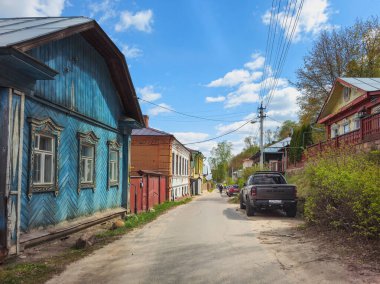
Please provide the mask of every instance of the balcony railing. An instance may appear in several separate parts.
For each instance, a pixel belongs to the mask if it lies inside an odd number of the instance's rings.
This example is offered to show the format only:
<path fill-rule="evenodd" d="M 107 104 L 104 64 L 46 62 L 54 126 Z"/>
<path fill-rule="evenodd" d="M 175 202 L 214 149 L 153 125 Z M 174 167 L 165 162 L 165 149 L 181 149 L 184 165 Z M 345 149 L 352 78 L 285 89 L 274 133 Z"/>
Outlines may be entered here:
<path fill-rule="evenodd" d="M 361 128 L 344 134 L 336 137 L 332 139 L 312 145 L 307 148 L 308 155 L 312 156 L 329 148 L 338 148 L 343 146 L 360 144 L 361 143 L 368 142 L 380 139 L 380 113 L 378 113 L 365 118 L 361 120 Z"/>

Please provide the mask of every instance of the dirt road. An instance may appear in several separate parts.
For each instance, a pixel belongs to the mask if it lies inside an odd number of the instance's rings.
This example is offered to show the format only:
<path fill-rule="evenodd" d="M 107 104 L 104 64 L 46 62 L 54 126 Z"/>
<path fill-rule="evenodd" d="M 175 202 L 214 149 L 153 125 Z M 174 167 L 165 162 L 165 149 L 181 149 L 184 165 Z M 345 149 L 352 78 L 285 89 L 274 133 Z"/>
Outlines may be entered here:
<path fill-rule="evenodd" d="M 133 232 L 97 251 L 93 254 L 71 265 L 60 275 L 47 283 L 373 283 L 379 280 L 374 274 L 366 277 L 356 275 L 340 262 L 339 257 L 319 250 L 318 246 L 307 239 L 298 236 L 293 228 L 301 224 L 301 220 L 284 217 L 280 212 L 259 214 L 258 216 L 247 218 L 237 205 L 227 203 L 226 197 L 215 192 L 201 197 L 188 204 L 170 211 L 155 221 Z"/>

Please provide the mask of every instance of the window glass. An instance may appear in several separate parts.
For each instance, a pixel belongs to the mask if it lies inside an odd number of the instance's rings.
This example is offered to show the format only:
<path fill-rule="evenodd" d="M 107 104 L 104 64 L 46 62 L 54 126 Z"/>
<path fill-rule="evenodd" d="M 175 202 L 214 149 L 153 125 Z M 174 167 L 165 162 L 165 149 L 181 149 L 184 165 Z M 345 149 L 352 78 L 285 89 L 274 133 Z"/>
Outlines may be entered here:
<path fill-rule="evenodd" d="M 41 181 L 41 154 L 36 153 L 34 156 L 33 174 L 33 182 L 36 183 L 40 183 Z"/>
<path fill-rule="evenodd" d="M 92 145 L 82 145 L 81 148 L 81 182 L 86 183 L 93 182 L 94 168 L 94 146 Z"/>
<path fill-rule="evenodd" d="M 117 160 L 117 156 L 118 152 L 113 150 L 111 150 L 110 153 L 110 160 L 116 162 Z"/>
<path fill-rule="evenodd" d="M 45 161 L 44 166 L 45 164 L 44 173 L 44 182 L 47 183 L 52 183 L 53 181 L 53 156 L 51 155 L 45 155 Z"/>
<path fill-rule="evenodd" d="M 41 150 L 48 151 L 52 151 L 52 138 L 43 136 L 40 136 L 39 145 L 39 149 Z"/>
<path fill-rule="evenodd" d="M 255 175 L 253 178 L 253 183 L 251 184 L 286 184 L 286 182 L 284 178 L 282 176 L 278 175 Z"/>
<path fill-rule="evenodd" d="M 344 133 L 348 133 L 350 130 L 350 125 L 349 124 L 345 124 L 343 127 L 343 131 Z"/>
<path fill-rule="evenodd" d="M 93 156 L 93 152 L 94 148 L 93 146 L 82 145 L 81 155 L 84 157 L 91 157 Z"/>
<path fill-rule="evenodd" d="M 115 182 L 119 181 L 118 180 L 118 173 L 119 175 L 118 168 L 118 151 L 114 150 L 110 150 L 110 166 L 109 164 L 110 170 L 110 181 Z"/>
<path fill-rule="evenodd" d="M 33 154 L 34 155 L 33 160 L 33 184 L 52 184 L 54 177 L 54 167 L 55 169 L 54 160 L 54 141 L 52 137 L 44 136 L 37 133 L 34 138 L 35 147 Z"/>

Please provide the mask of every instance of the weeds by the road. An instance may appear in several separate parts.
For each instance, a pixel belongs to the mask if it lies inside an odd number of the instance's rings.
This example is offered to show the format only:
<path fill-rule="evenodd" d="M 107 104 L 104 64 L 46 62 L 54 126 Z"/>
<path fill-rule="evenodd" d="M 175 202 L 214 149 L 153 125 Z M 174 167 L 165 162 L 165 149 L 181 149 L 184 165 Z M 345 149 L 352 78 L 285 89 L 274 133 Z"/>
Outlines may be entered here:
<path fill-rule="evenodd" d="M 170 209 L 177 206 L 185 204 L 191 201 L 191 198 L 187 198 L 179 201 L 171 202 L 168 201 L 158 205 L 156 205 L 152 211 L 144 212 L 137 215 L 133 215 L 127 218 L 125 222 L 125 226 L 114 230 L 107 231 L 97 235 L 97 238 L 102 238 L 111 236 L 115 236 L 123 234 L 127 231 L 135 228 L 145 224 L 152 221 L 165 212 Z"/>
<path fill-rule="evenodd" d="M 83 249 L 75 249 L 71 248 L 57 255 L 44 259 L 32 262 L 17 263 L 17 261 L 12 260 L 0 267 L 0 283 L 9 284 L 15 284 L 20 283 L 27 284 L 42 283 L 46 281 L 56 274 L 61 273 L 67 265 L 88 255 L 94 251 L 115 240 L 120 236 L 130 231 L 135 228 L 139 227 L 152 221 L 170 209 L 187 203 L 191 201 L 191 198 L 187 198 L 182 200 L 173 202 L 166 202 L 155 206 L 153 210 L 148 212 L 144 212 L 138 215 L 129 216 L 125 221 L 125 226 L 114 230 L 109 230 L 97 235 L 95 244 L 91 247 Z"/>
<path fill-rule="evenodd" d="M 240 194 L 236 194 L 238 195 L 235 195 L 227 201 L 230 203 L 235 204 L 239 204 L 240 202 Z"/>

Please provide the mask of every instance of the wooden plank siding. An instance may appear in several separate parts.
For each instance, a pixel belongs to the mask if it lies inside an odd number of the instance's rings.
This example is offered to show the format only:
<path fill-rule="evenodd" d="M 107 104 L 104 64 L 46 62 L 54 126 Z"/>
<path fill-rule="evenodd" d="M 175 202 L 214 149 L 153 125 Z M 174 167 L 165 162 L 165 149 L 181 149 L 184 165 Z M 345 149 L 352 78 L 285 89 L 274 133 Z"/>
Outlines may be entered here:
<path fill-rule="evenodd" d="M 28 51 L 28 54 L 36 58 L 59 72 L 55 79 L 51 81 L 37 81 L 33 91 L 33 95 L 45 101 L 60 105 L 64 108 L 71 109 L 89 119 L 87 120 L 76 117 L 33 99 L 27 96 L 25 103 L 25 120 L 23 150 L 25 154 L 23 162 L 22 191 L 21 229 L 25 232 L 35 228 L 50 226 L 66 220 L 88 215 L 110 208 L 120 207 L 126 203 L 125 199 L 126 193 L 122 191 L 123 166 L 122 159 L 125 140 L 117 129 L 119 118 L 124 115 L 123 108 L 112 81 L 105 61 L 99 54 L 81 35 L 77 34 L 67 38 L 47 43 Z M 59 154 L 59 192 L 56 197 L 52 192 L 44 193 L 33 193 L 29 200 L 28 195 L 28 179 L 30 152 L 30 125 L 26 120 L 29 116 L 40 119 L 49 117 L 57 124 L 63 127 L 60 140 Z M 83 189 L 77 194 L 79 161 L 77 132 L 87 133 L 92 130 L 99 139 L 96 148 L 96 190 L 88 189 Z M 111 140 L 117 140 L 120 145 L 119 186 L 110 187 L 109 191 L 107 185 L 108 173 L 108 153 L 107 142 Z M 113 131 L 90 122 L 90 118 L 114 129 Z M 73 105 L 72 97 L 74 93 L 75 100 Z"/>
<path fill-rule="evenodd" d="M 26 52 L 60 73 L 51 81 L 38 81 L 34 89 L 35 95 L 54 103 L 61 105 L 70 109 L 72 108 L 72 96 L 74 92 L 74 105 L 73 110 L 113 127 L 117 127 L 117 123 L 122 113 L 122 105 L 112 81 L 106 62 L 103 58 L 79 33 L 70 37 L 57 41 L 53 41 Z"/>

